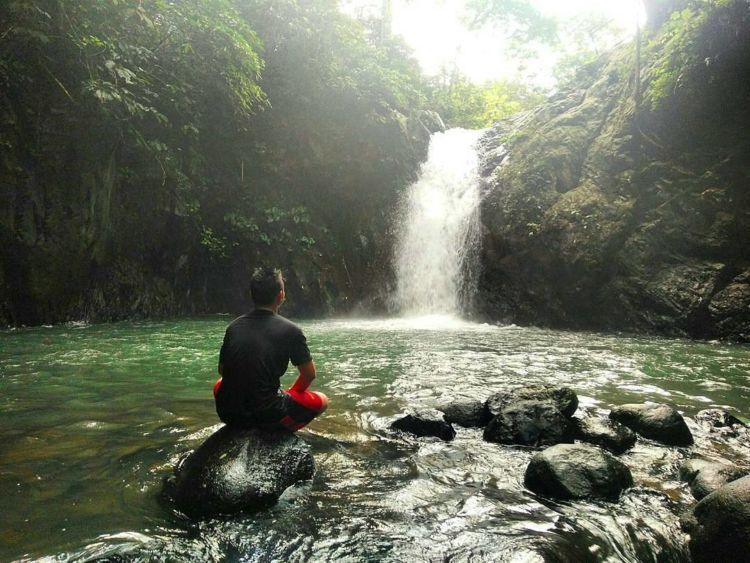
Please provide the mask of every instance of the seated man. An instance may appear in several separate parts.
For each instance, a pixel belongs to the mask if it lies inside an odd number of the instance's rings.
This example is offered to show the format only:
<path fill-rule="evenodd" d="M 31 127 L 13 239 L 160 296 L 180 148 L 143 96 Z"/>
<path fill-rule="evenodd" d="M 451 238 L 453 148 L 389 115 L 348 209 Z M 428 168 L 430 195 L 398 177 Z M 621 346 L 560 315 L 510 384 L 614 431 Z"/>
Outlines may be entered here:
<path fill-rule="evenodd" d="M 299 430 L 327 408 L 328 398 L 322 393 L 309 391 L 308 388 L 317 375 L 303 332 L 292 322 L 277 314 L 278 309 L 285 299 L 284 282 L 280 271 L 268 268 L 257 268 L 252 276 L 250 291 L 256 309 L 234 320 L 227 328 L 220 354 L 218 370 L 221 377 L 214 386 L 216 409 L 220 419 L 228 425 L 271 429 Z M 291 388 L 285 391 L 280 390 L 280 379 L 287 369 L 289 361 L 298 368 L 299 374 Z"/>

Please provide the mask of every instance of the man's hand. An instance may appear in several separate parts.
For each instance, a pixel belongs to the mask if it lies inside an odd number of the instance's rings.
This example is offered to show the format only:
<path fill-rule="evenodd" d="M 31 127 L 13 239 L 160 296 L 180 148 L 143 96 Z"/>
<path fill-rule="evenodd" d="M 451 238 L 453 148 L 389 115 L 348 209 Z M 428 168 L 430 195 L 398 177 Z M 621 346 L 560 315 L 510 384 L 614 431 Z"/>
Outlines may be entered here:
<path fill-rule="evenodd" d="M 289 391 L 299 393 L 306 391 L 316 376 L 316 371 L 314 363 L 311 359 L 310 361 L 299 365 L 298 368 L 299 374 L 293 385 L 290 387 Z"/>

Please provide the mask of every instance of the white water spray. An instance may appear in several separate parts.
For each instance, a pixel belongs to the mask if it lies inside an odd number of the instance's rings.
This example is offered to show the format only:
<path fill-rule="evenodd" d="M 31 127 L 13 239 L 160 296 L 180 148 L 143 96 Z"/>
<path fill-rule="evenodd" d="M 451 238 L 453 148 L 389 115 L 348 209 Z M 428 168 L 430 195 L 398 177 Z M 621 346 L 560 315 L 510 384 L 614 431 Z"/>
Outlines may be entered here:
<path fill-rule="evenodd" d="M 423 164 L 419 180 L 410 187 L 406 199 L 396 250 L 396 267 L 397 281 L 396 304 L 402 314 L 409 316 L 438 315 L 454 316 L 460 314 L 462 303 L 472 289 L 467 281 L 472 280 L 470 261 L 473 255 L 478 235 L 478 206 L 479 202 L 478 159 L 475 145 L 482 131 L 452 129 L 442 133 L 435 133 L 430 142 L 428 160 Z"/>

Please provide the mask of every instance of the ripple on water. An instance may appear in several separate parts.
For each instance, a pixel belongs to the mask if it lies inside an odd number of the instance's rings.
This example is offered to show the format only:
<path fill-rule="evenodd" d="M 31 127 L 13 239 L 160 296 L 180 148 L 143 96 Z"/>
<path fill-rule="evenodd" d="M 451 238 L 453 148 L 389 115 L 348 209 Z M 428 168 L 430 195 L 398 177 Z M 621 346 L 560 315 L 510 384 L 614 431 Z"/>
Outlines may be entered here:
<path fill-rule="evenodd" d="M 556 503 L 534 496 L 523 487 L 523 472 L 534 450 L 483 443 L 481 430 L 460 428 L 451 443 L 397 436 L 387 429 L 394 417 L 409 406 L 435 407 L 453 399 L 483 399 L 495 391 L 537 383 L 568 384 L 578 392 L 581 410 L 604 417 L 613 404 L 651 400 L 673 402 L 689 416 L 708 405 L 744 410 L 750 402 L 749 347 L 474 324 L 447 318 L 342 320 L 303 323 L 319 370 L 316 385 L 332 399 L 329 411 L 302 434 L 313 450 L 318 468 L 314 480 L 288 491 L 277 506 L 263 513 L 191 523 L 184 520 L 160 500 L 161 484 L 179 458 L 219 428 L 210 392 L 215 376 L 217 353 L 228 317 L 170 322 L 56 327 L 1 332 L 0 368 L 0 560 L 53 556 L 62 561 L 120 557 L 144 560 L 423 561 L 687 560 L 676 516 L 693 502 L 688 489 L 677 480 L 677 467 L 692 450 L 662 447 L 644 440 L 622 458 L 632 469 L 637 486 L 615 504 L 581 502 Z M 746 462 L 749 443 L 710 431 L 687 418 L 698 448 L 709 457 Z"/>

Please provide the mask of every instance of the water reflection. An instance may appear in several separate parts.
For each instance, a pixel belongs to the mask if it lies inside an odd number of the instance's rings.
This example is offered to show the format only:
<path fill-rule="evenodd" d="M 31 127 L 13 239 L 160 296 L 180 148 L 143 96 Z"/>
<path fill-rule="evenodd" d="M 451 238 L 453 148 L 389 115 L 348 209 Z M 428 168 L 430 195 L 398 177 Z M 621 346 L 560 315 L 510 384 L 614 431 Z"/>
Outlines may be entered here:
<path fill-rule="evenodd" d="M 639 442 L 623 459 L 633 471 L 636 485 L 618 504 L 550 503 L 525 491 L 521 478 L 533 450 L 484 443 L 478 429 L 460 429 L 453 443 L 399 437 L 386 430 L 391 419 L 409 405 L 433 407 L 453 399 L 485 397 L 493 391 L 540 381 L 566 384 L 578 391 L 584 411 L 603 416 L 612 404 L 648 400 L 670 401 L 689 416 L 705 407 L 724 406 L 742 410 L 750 403 L 749 347 L 648 338 L 634 338 L 473 324 L 445 318 L 322 321 L 303 324 L 319 368 L 319 387 L 332 398 L 331 409 L 303 435 L 313 448 L 318 468 L 313 482 L 289 490 L 276 507 L 263 513 L 191 523 L 180 518 L 160 498 L 161 484 L 179 458 L 218 428 L 210 393 L 214 378 L 216 355 L 227 318 L 29 329 L 0 333 L 0 414 L 4 422 L 0 431 L 0 560 L 54 556 L 62 560 L 84 560 L 117 556 L 148 560 L 245 560 L 524 561 L 685 560 L 684 542 L 676 516 L 693 502 L 687 488 L 677 480 L 677 466 L 691 451 Z M 748 441 L 712 432 L 689 419 L 698 449 L 714 457 L 746 462 Z"/>

